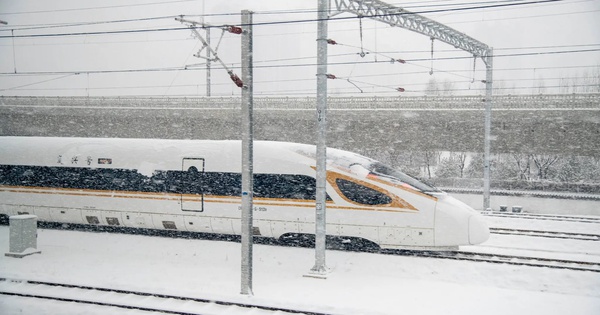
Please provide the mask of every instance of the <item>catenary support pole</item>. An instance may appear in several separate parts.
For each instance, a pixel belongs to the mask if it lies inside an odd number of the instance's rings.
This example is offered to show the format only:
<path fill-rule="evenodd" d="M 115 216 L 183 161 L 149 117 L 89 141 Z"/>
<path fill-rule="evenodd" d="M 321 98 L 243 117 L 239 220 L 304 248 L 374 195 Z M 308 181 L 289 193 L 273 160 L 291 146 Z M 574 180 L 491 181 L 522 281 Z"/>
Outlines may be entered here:
<path fill-rule="evenodd" d="M 206 96 L 209 97 L 211 96 L 211 53 L 210 49 L 206 49 Z M 201 17 L 201 21 L 204 26 L 206 22 L 204 15 L 206 14 L 205 5 L 205 1 L 203 0 L 202 3 L 202 10 L 203 16 Z M 209 48 L 210 46 L 210 27 L 205 27 L 206 35 L 206 40 L 208 44 Z"/>
<path fill-rule="evenodd" d="M 206 52 L 206 96 L 209 97 L 211 96 L 211 53 L 210 49 L 207 49 Z M 207 42 L 210 47 L 210 28 L 206 28 L 206 32 Z"/>
<path fill-rule="evenodd" d="M 316 198 L 315 221 L 315 264 L 310 271 L 309 275 L 320 277 L 325 277 L 328 270 L 326 266 L 325 252 L 326 244 L 326 139 L 327 119 L 326 120 L 327 109 L 327 22 L 329 11 L 328 0 L 318 0 L 318 23 L 317 46 L 317 140 L 316 153 L 317 157 L 316 174 Z"/>
<path fill-rule="evenodd" d="M 242 209 L 241 222 L 242 238 L 241 281 L 241 293 L 247 295 L 253 295 L 252 288 L 253 262 L 253 251 L 252 247 L 253 241 L 253 73 L 252 69 L 253 63 L 252 50 L 252 12 L 243 9 L 242 14 L 242 23 L 244 30 L 242 34 L 242 80 L 244 84 L 242 88 L 242 190 Z"/>
<path fill-rule="evenodd" d="M 485 108 L 484 131 L 484 173 L 483 202 L 483 210 L 487 210 L 491 209 L 490 204 L 490 164 L 491 156 L 490 158 L 491 124 L 492 95 L 493 79 L 493 49 L 490 48 L 485 59 L 484 59 L 486 67 L 486 89 Z"/>

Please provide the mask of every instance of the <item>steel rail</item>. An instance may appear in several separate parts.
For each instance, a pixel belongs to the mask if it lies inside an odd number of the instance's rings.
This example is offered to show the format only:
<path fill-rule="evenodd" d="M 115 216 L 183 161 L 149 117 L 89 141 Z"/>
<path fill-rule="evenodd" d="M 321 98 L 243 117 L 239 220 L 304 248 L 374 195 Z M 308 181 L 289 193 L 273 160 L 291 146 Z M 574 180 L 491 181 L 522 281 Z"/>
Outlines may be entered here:
<path fill-rule="evenodd" d="M 493 234 L 510 235 L 530 236 L 535 237 L 555 238 L 564 239 L 568 239 L 590 241 L 600 241 L 600 235 L 596 234 L 575 233 L 565 232 L 550 231 L 530 230 L 517 229 L 501 228 L 490 228 L 490 232 Z"/>
<path fill-rule="evenodd" d="M 492 217 L 512 218 L 519 219 L 543 220 L 573 222 L 588 223 L 600 223 L 600 218 L 588 217 L 570 216 L 550 215 L 536 214 L 520 213 L 498 212 L 482 212 L 482 215 Z"/>
<path fill-rule="evenodd" d="M 212 299 L 195 298 L 128 290 L 100 287 L 31 280 L 0 278 L 0 294 L 5 295 L 25 297 L 78 303 L 147 311 L 152 311 L 173 314 L 191 315 L 194 314 L 202 314 L 202 311 L 196 312 L 178 311 L 165 307 L 157 308 L 159 307 L 140 306 L 133 303 L 128 304 L 121 299 L 119 303 L 103 301 L 62 296 L 64 293 L 53 290 L 47 294 L 33 293 L 34 288 L 24 288 L 10 289 L 11 284 L 25 285 L 70 289 L 69 294 L 72 296 L 77 291 L 89 293 L 85 291 L 94 291 L 122 295 L 130 295 L 138 297 L 151 298 L 158 300 L 172 300 L 186 302 L 194 302 L 211 306 L 217 305 L 224 306 L 240 307 L 236 312 L 247 310 L 248 314 L 254 314 L 258 308 L 261 311 L 271 312 L 279 314 L 298 314 L 321 315 L 325 313 L 310 312 L 288 308 L 268 306 L 236 302 L 221 301 Z M 149 304 L 147 299 L 143 301 L 145 305 Z"/>
<path fill-rule="evenodd" d="M 439 251 L 398 250 L 381 250 L 380 254 L 418 257 L 456 260 L 465 261 L 482 262 L 523 266 L 538 267 L 543 267 L 555 269 L 561 269 L 579 271 L 600 272 L 600 263 L 577 261 L 558 259 L 532 257 L 494 254 L 459 251 L 451 251 L 447 252 Z"/>

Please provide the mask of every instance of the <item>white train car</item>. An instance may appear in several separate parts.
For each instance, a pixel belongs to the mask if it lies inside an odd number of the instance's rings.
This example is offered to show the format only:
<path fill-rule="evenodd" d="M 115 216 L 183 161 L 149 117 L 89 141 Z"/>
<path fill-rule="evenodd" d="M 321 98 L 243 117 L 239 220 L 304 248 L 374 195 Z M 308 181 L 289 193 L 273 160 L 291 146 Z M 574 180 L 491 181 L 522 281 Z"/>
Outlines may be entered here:
<path fill-rule="evenodd" d="M 237 141 L 74 138 L 20 137 L 0 137 L 0 215 L 35 214 L 41 221 L 154 229 L 165 229 L 224 234 L 241 234 L 241 143 Z M 447 194 L 373 160 L 354 153 L 327 148 L 327 235 L 354 237 L 374 242 L 383 248 L 423 248 L 450 249 L 461 245 L 480 244 L 488 239 L 490 230 L 475 211 Z M 315 146 L 294 143 L 254 141 L 254 235 L 278 238 L 289 234 L 315 234 Z"/>

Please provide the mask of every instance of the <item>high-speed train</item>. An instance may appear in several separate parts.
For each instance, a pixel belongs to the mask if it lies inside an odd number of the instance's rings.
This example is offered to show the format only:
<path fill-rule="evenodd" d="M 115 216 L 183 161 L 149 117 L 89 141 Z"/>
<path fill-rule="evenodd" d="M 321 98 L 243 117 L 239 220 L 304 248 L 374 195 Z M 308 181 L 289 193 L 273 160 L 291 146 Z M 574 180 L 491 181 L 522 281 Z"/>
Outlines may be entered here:
<path fill-rule="evenodd" d="M 0 215 L 35 214 L 39 221 L 92 225 L 101 225 L 239 235 L 241 231 L 241 141 L 127 139 L 26 137 L 0 137 Z M 454 249 L 461 245 L 480 244 L 489 238 L 489 229 L 476 211 L 445 193 L 372 159 L 350 152 L 327 148 L 326 235 L 361 239 L 376 243 L 382 248 Z M 274 238 L 315 233 L 315 204 L 316 148 L 312 145 L 282 142 L 254 141 L 253 234 Z"/>

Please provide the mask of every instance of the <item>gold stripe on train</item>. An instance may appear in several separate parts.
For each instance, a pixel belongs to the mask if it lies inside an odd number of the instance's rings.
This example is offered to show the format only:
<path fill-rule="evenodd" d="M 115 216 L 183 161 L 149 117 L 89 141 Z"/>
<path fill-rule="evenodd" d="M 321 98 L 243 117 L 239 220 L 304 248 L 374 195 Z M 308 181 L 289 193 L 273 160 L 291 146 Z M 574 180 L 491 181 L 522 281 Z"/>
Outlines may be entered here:
<path fill-rule="evenodd" d="M 201 202 L 203 198 L 205 203 L 241 204 L 241 197 L 231 196 L 209 195 L 204 195 L 204 199 L 201 195 L 165 193 L 141 192 L 111 191 L 85 189 L 63 188 L 34 187 L 20 186 L 10 186 L 0 185 L 0 191 L 20 193 L 27 193 L 70 196 L 123 198 L 130 199 L 158 200 L 171 201 Z M 254 198 L 253 205 L 311 208 L 315 207 L 315 200 L 271 198 Z M 339 210 L 368 211 L 391 212 L 409 212 L 413 213 L 416 209 L 409 209 L 398 207 L 391 207 L 387 205 L 383 207 L 347 206 L 337 205 L 332 201 L 327 201 L 327 208 Z"/>

